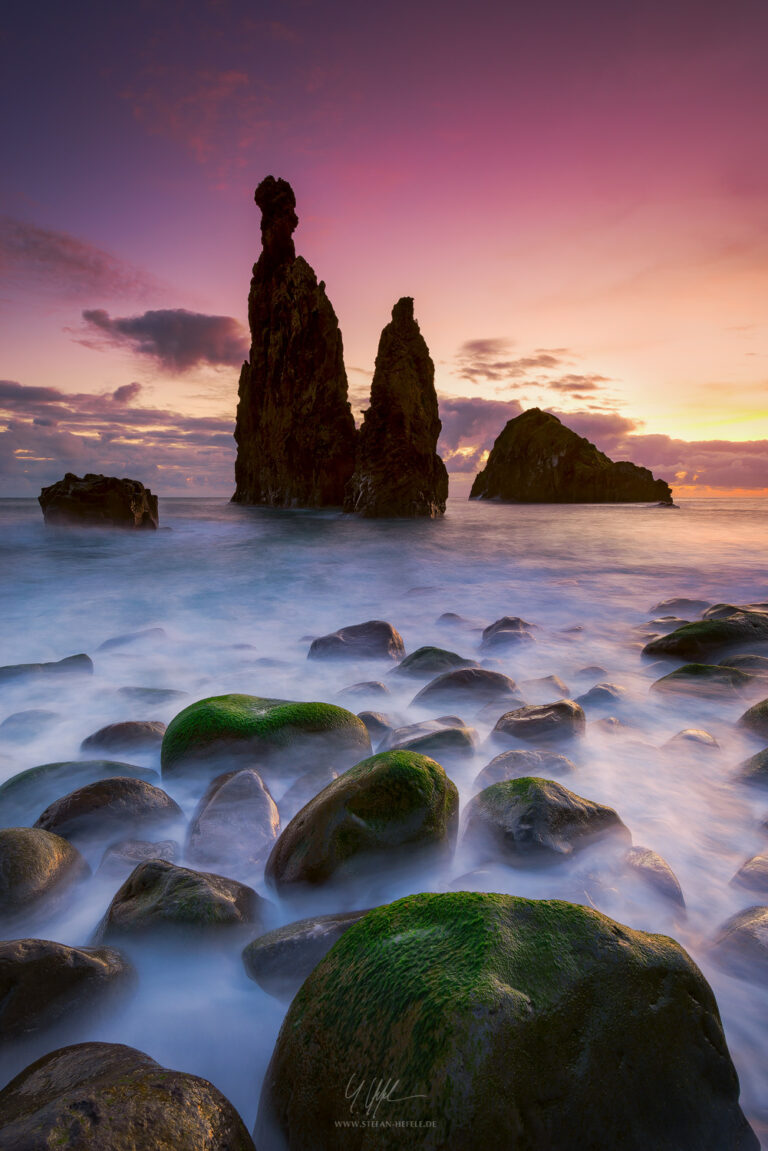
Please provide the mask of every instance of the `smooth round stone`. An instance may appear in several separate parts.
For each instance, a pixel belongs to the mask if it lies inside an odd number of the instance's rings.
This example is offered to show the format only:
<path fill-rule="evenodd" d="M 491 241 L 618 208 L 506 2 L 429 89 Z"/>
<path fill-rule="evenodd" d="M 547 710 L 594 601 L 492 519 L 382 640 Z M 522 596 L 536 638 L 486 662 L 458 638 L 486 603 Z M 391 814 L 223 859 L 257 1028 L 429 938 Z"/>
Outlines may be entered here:
<path fill-rule="evenodd" d="M 290 1001 L 306 978 L 342 935 L 368 912 L 361 910 L 349 912 L 311 917 L 278 928 L 256 939 L 246 946 L 242 955 L 246 973 L 269 994 L 284 1001 Z"/>
<path fill-rule="evenodd" d="M 734 876 L 731 882 L 735 885 L 763 894 L 768 894 L 768 854 L 758 854 L 745 862 Z"/>
<path fill-rule="evenodd" d="M 493 730 L 493 736 L 497 741 L 522 740 L 528 742 L 547 742 L 571 739 L 584 733 L 586 726 L 586 718 L 583 710 L 579 704 L 572 700 L 564 699 L 552 704 L 540 705 L 529 705 L 507 713 L 498 720 Z"/>
<path fill-rule="evenodd" d="M 77 881 L 88 876 L 90 869 L 81 855 L 66 839 L 42 829 L 24 827 L 0 829 L 0 919 L 11 919 L 15 916 L 35 910 L 40 903 Z"/>
<path fill-rule="evenodd" d="M 177 803 L 161 789 L 145 781 L 128 777 L 117 777 L 91 783 L 55 801 L 42 812 L 34 826 L 72 840 L 103 840 L 127 835 L 139 829 L 170 827 L 183 820 L 183 814 Z"/>
<path fill-rule="evenodd" d="M 105 726 L 82 741 L 80 750 L 87 751 L 101 750 L 114 752 L 116 751 L 143 752 L 159 749 L 167 726 L 159 721 L 126 721 Z"/>
<path fill-rule="evenodd" d="M 308 659 L 387 659 L 400 660 L 405 654 L 405 647 L 400 633 L 387 621 L 372 620 L 361 624 L 342 628 L 335 632 L 314 639 L 309 647 Z"/>
<path fill-rule="evenodd" d="M 526 750 L 510 750 L 497 755 L 485 766 L 475 778 L 474 786 L 479 789 L 483 789 L 494 784 L 526 776 L 548 777 L 552 775 L 569 774 L 576 769 L 572 761 L 563 755 L 548 751 Z"/>
<path fill-rule="evenodd" d="M 627 852 L 625 859 L 628 867 L 641 879 L 665 898 L 682 907 L 686 906 L 681 887 L 678 880 L 668 863 L 656 852 L 640 846 L 633 846 Z"/>
<path fill-rule="evenodd" d="M 712 957 L 719 966 L 739 978 L 768 986 L 768 906 L 753 906 L 737 913 L 726 921 L 720 928 L 711 952 Z"/>
<path fill-rule="evenodd" d="M 172 840 L 167 840 L 155 842 L 129 839 L 110 845 L 104 853 L 97 872 L 100 875 L 117 878 L 122 882 L 138 864 L 151 859 L 160 859 L 175 863 L 180 853 L 179 844 Z"/>

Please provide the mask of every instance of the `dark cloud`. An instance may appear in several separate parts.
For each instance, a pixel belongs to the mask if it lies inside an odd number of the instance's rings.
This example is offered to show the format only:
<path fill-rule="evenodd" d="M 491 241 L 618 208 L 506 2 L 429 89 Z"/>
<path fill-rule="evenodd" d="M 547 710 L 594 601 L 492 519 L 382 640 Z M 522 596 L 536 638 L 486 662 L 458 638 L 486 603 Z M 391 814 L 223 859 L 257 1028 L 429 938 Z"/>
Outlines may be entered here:
<path fill-rule="evenodd" d="M 557 354 L 552 350 L 538 349 L 536 354 L 518 357 L 511 356 L 510 351 L 514 346 L 513 342 L 504 338 L 482 338 L 466 341 L 460 346 L 455 359 L 456 366 L 454 374 L 473 383 L 484 382 L 501 382 L 513 379 L 524 379 L 530 371 L 550 370 L 562 364 L 561 349 L 557 349 Z"/>
<path fill-rule="evenodd" d="M 233 317 L 201 314 L 181 309 L 152 310 L 136 316 L 112 317 L 103 309 L 90 309 L 82 313 L 89 330 L 96 338 L 95 344 L 90 334 L 82 341 L 89 346 L 107 345 L 128 347 L 137 354 L 153 358 L 165 370 L 180 372 L 205 364 L 216 366 L 239 366 L 248 353 L 248 341 L 242 325 Z"/>
<path fill-rule="evenodd" d="M 117 257 L 70 234 L 42 228 L 28 222 L 3 216 L 0 220 L 0 279 L 16 287 L 32 287 L 36 290 L 68 298 L 98 295 L 109 298 L 130 296 L 140 298 L 158 285 L 149 274 L 124 262 Z"/>

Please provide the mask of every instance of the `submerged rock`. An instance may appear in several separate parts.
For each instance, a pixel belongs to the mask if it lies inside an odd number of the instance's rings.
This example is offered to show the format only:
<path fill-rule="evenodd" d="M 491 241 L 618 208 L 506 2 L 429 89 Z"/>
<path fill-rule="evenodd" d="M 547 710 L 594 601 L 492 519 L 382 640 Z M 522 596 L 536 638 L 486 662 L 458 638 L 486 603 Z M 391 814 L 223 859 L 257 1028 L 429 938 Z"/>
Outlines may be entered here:
<path fill-rule="evenodd" d="M 675 597 L 659 602 L 649 609 L 649 613 L 656 615 L 656 614 L 685 613 L 690 614 L 697 613 L 699 614 L 705 611 L 711 606 L 709 602 L 698 599 L 694 599 L 683 597 Z"/>
<path fill-rule="evenodd" d="M 61 836 L 66 839 L 80 841 L 106 840 L 140 830 L 170 827 L 183 819 L 182 811 L 175 801 L 161 789 L 146 781 L 125 777 L 117 777 L 90 783 L 56 800 L 43 811 L 34 826 Z"/>
<path fill-rule="evenodd" d="M 541 865 L 563 858 L 605 836 L 614 836 L 623 841 L 631 840 L 630 833 L 615 810 L 579 796 L 555 781 L 536 777 L 522 777 L 492 785 L 474 797 L 467 806 L 464 840 L 478 856 L 489 859 L 498 858 L 514 866 Z"/>
<path fill-rule="evenodd" d="M 767 747 L 741 764 L 738 777 L 741 781 L 752 785 L 768 787 L 768 749 Z"/>
<path fill-rule="evenodd" d="M 390 717 L 382 713 L 370 711 L 363 711 L 357 714 L 365 725 L 371 737 L 375 741 L 381 739 L 389 731 L 393 728 L 393 722 Z"/>
<path fill-rule="evenodd" d="M 302 808 L 330 783 L 338 777 L 338 771 L 331 766 L 321 766 L 310 770 L 299 776 L 281 797 L 278 806 L 280 820 L 283 825 L 287 824 L 293 817 Z"/>
<path fill-rule="evenodd" d="M 548 751 L 530 750 L 510 750 L 501 753 L 493 758 L 477 775 L 474 782 L 475 788 L 484 789 L 493 784 L 527 776 L 547 776 L 572 773 L 576 768 L 571 760 L 560 754 Z"/>
<path fill-rule="evenodd" d="M 711 952 L 713 960 L 721 967 L 737 977 L 752 982 L 768 985 L 768 906 L 753 906 L 737 913 L 726 921 L 720 928 Z"/>
<path fill-rule="evenodd" d="M 673 939 L 632 930 L 591 909 L 557 901 L 532 901 L 493 893 L 415 894 L 374 910 L 348 929 L 302 985 L 288 1010 L 264 1082 L 254 1136 L 259 1148 L 394 1147 L 395 1141 L 358 1127 L 352 1136 L 338 1135 L 361 1088 L 351 1118 L 366 1115 L 365 1100 L 377 1078 L 396 1087 L 385 1094 L 376 1118 L 400 1121 L 396 1145 L 408 1151 L 428 1146 L 453 1151 L 595 1148 L 616 1151 L 758 1151 L 759 1145 L 738 1104 L 739 1087 L 712 992 L 698 968 Z"/>
<path fill-rule="evenodd" d="M 626 462 L 613 462 L 590 442 L 563 425 L 558 418 L 537 408 L 532 408 L 509 421 L 495 441 L 485 468 L 477 475 L 471 489 L 470 498 L 497 499 L 527 503 L 672 502 L 671 489 L 665 481 L 655 479 L 648 469 Z"/>
<path fill-rule="evenodd" d="M 295 816 L 281 834 L 270 855 L 265 872 L 268 883 L 282 893 L 297 884 L 320 884 L 334 877 L 352 878 L 369 864 L 379 863 L 382 852 L 388 865 L 420 848 L 451 848 L 457 832 L 458 791 L 441 766 L 431 758 L 412 751 L 388 751 L 366 759 L 329 784 Z"/>
<path fill-rule="evenodd" d="M 415 678 L 435 676 L 452 670 L 477 666 L 476 661 L 462 657 L 456 653 L 435 646 L 424 646 L 406 656 L 398 665 L 394 672 L 399 676 L 407 676 Z"/>
<path fill-rule="evenodd" d="M 110 948 L 74 948 L 61 943 L 29 938 L 0 942 L 0 1030 L 5 1038 L 16 1038 L 53 1027 L 63 1019 L 70 1020 L 105 1004 L 119 991 L 126 990 L 133 982 L 134 970 L 118 951 Z"/>
<path fill-rule="evenodd" d="M 768 614 L 745 610 L 734 609 L 732 614 L 722 618 L 712 618 L 688 623 L 668 634 L 654 639 L 645 645 L 642 652 L 644 656 L 681 658 L 690 661 L 706 663 L 714 656 L 724 654 L 730 650 L 756 643 L 768 644 Z"/>
<path fill-rule="evenodd" d="M 768 894 L 768 854 L 758 854 L 748 860 L 742 865 L 734 876 L 731 882 L 735 885 L 764 894 Z"/>
<path fill-rule="evenodd" d="M 167 1070 L 139 1050 L 118 1044 L 94 1042 L 78 1044 L 51 1052 L 27 1067 L 0 1092 L 0 1151 L 34 1151 L 61 1146 L 84 1151 L 182 1151 L 256 1151 L 241 1118 L 226 1098 L 209 1081 L 186 1073 Z"/>
<path fill-rule="evenodd" d="M 9 919 L 35 909 L 40 903 L 70 884 L 86 877 L 90 871 L 80 852 L 65 839 L 46 830 L 21 827 L 13 827 L 0 830 L 0 919 Z"/>
<path fill-rule="evenodd" d="M 741 689 L 747 688 L 755 682 L 755 677 L 745 671 L 729 666 L 688 663 L 655 681 L 651 686 L 651 691 L 717 697 L 726 694 L 734 695 Z"/>
<path fill-rule="evenodd" d="M 377 752 L 401 749 L 416 751 L 428 756 L 437 757 L 447 756 L 471 757 L 474 753 L 478 735 L 475 730 L 466 726 L 458 717 L 446 716 L 409 725 L 388 731 L 377 748 Z"/>
<path fill-rule="evenodd" d="M 627 695 L 627 689 L 620 685 L 605 682 L 596 684 L 585 693 L 577 698 L 575 702 L 583 708 L 598 710 L 615 707 Z"/>
<path fill-rule="evenodd" d="M 129 777 L 150 782 L 160 779 L 158 773 L 150 769 L 116 761 L 99 759 L 79 761 L 66 761 L 37 765 L 10 778 L 0 788 L 0 826 L 15 826 L 33 822 L 41 810 L 72 789 L 73 784 L 81 786 L 103 779 L 118 777 Z"/>
<path fill-rule="evenodd" d="M 340 329 L 323 282 L 318 283 L 314 271 L 302 257 L 296 257 L 292 234 L 298 223 L 294 194 L 288 182 L 268 176 L 256 189 L 255 200 L 261 211 L 262 252 L 253 270 L 248 303 L 251 349 L 240 375 L 235 439 L 237 443 L 235 503 L 314 507 L 343 505 L 345 487 L 354 469 L 355 427 L 350 405 Z"/>
<path fill-rule="evenodd" d="M 71 473 L 66 473 L 63 479 L 43 489 L 38 499 L 47 525 L 83 525 L 137 529 L 157 529 L 159 525 L 157 497 L 139 481 L 88 473 L 81 478 Z"/>
<path fill-rule="evenodd" d="M 12 665 L 0 667 L 0 685 L 20 680 L 77 675 L 92 675 L 94 669 L 92 661 L 89 656 L 81 653 L 64 658 L 58 661 Z"/>
<path fill-rule="evenodd" d="M 752 734 L 763 739 L 768 739 L 768 699 L 764 699 L 751 707 L 741 716 L 738 722 L 740 726 Z"/>
<path fill-rule="evenodd" d="M 521 681 L 520 688 L 526 699 L 533 703 L 545 703 L 558 700 L 569 696 L 569 689 L 562 679 L 555 675 Z"/>
<path fill-rule="evenodd" d="M 516 684 L 511 678 L 501 673 L 483 668 L 466 668 L 443 673 L 428 683 L 411 701 L 411 705 L 428 705 L 455 702 L 467 704 L 471 703 L 480 704 L 497 703 L 501 705 L 519 701 Z"/>
<path fill-rule="evenodd" d="M 351 685 L 341 690 L 338 694 L 338 699 L 349 699 L 353 700 L 364 699 L 375 699 L 392 695 L 389 687 L 380 681 L 363 681 Z"/>
<path fill-rule="evenodd" d="M 280 819 L 277 806 L 258 773 L 251 768 L 223 774 L 212 781 L 201 800 L 191 822 L 188 834 L 186 852 L 189 859 L 195 863 L 213 865 L 237 864 L 242 867 L 252 867 L 268 854 L 279 831 Z"/>
<path fill-rule="evenodd" d="M 167 632 L 161 627 L 150 627 L 112 637 L 101 643 L 97 649 L 97 652 L 109 651 L 135 645 L 147 641 L 155 642 L 167 639 Z"/>
<path fill-rule="evenodd" d="M 311 644 L 308 655 L 309 659 L 401 659 L 405 654 L 405 649 L 401 634 L 387 621 L 372 620 L 361 624 L 348 626 L 315 639 Z"/>
<path fill-rule="evenodd" d="M 345 510 L 369 517 L 435 517 L 444 514 L 448 492 L 448 473 L 436 450 L 441 427 L 434 383 L 434 366 L 414 315 L 412 298 L 403 297 L 393 306 L 391 321 L 381 334 L 372 382 L 370 403 L 357 436 L 355 470 L 346 489 Z"/>
<path fill-rule="evenodd" d="M 720 666 L 734 668 L 748 673 L 751 675 L 763 678 L 768 678 L 768 657 L 754 654 L 744 654 L 730 657 L 721 661 Z"/>
<path fill-rule="evenodd" d="M 570 739 L 583 734 L 586 727 L 586 717 L 580 705 L 574 701 L 565 699 L 551 704 L 525 706 L 506 713 L 500 717 L 493 730 L 493 738 L 498 742 L 508 743 L 510 739 L 531 742 L 548 742 Z"/>
<path fill-rule="evenodd" d="M 44 709 L 28 709 L 9 715 L 0 725 L 0 739 L 9 740 L 15 742 L 24 742 L 34 739 L 37 735 L 55 725 L 60 717 L 60 713 Z"/>
<path fill-rule="evenodd" d="M 351 712 L 331 704 L 294 702 L 242 695 L 227 695 L 204 699 L 191 705 L 178 714 L 169 725 L 163 741 L 161 759 L 163 776 L 202 772 L 212 775 L 221 774 L 221 764 L 247 760 L 257 765 L 288 766 L 298 771 L 309 756 L 316 764 L 319 758 L 344 766 L 355 762 L 371 748 L 368 732 L 363 722 Z"/>
<path fill-rule="evenodd" d="M 151 859 L 160 859 L 175 863 L 179 854 L 179 846 L 176 841 L 168 840 L 154 842 L 142 840 L 127 839 L 110 845 L 104 853 L 98 869 L 97 875 L 118 878 L 122 882 L 137 865 Z"/>
<path fill-rule="evenodd" d="M 138 752 L 152 750 L 161 746 L 166 727 L 164 723 L 157 721 L 124 721 L 105 726 L 83 740 L 81 744 L 81 750 L 88 751 L 96 750 Z"/>
<path fill-rule="evenodd" d="M 680 884 L 668 863 L 656 852 L 640 846 L 632 846 L 624 857 L 628 867 L 647 884 L 667 899 L 681 907 L 686 905 Z"/>
<path fill-rule="evenodd" d="M 703 729 L 689 728 L 682 730 L 669 739 L 663 746 L 664 750 L 674 751 L 686 745 L 695 745 L 713 750 L 718 750 L 720 746 L 716 738 Z"/>
<path fill-rule="evenodd" d="M 263 990 L 281 1000 L 290 1001 L 306 978 L 342 935 L 366 914 L 367 909 L 312 917 L 288 924 L 259 937 L 246 946 L 242 956 L 246 972 Z"/>
<path fill-rule="evenodd" d="M 482 631 L 482 638 L 481 649 L 485 651 L 505 648 L 533 642 L 534 638 L 531 632 L 531 625 L 519 617 L 506 616 L 497 620 Z"/>

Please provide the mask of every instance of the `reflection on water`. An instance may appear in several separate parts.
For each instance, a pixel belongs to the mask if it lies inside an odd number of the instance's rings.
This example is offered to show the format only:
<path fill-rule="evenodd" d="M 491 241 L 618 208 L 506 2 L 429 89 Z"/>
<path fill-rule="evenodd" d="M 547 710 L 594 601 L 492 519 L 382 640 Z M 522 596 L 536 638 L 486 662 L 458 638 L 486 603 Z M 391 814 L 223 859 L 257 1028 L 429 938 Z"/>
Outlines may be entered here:
<path fill-rule="evenodd" d="M 652 605 L 673 595 L 736 603 L 768 599 L 765 565 L 766 505 L 759 501 L 690 501 L 677 511 L 631 506 L 528 507 L 471 503 L 455 497 L 439 522 L 367 522 L 337 514 L 248 509 L 216 500 L 161 500 L 161 532 L 148 534 L 45 530 L 35 502 L 0 501 L 0 563 L 3 611 L 2 664 L 53 660 L 84 651 L 95 661 L 94 677 L 0 686 L 0 719 L 29 708 L 56 713 L 32 725 L 32 736 L 0 737 L 0 780 L 41 762 L 87 758 L 80 741 L 105 724 L 130 719 L 170 719 L 186 702 L 118 692 L 121 687 L 160 688 L 189 693 L 186 700 L 232 691 L 275 697 L 336 702 L 341 688 L 360 680 L 381 680 L 390 693 L 346 705 L 385 712 L 398 726 L 442 713 L 408 706 L 423 683 L 390 675 L 387 665 L 307 662 L 310 637 L 371 618 L 387 619 L 400 630 L 408 652 L 430 643 L 479 659 L 480 628 L 502 615 L 518 615 L 535 625 L 536 643 L 492 653 L 495 667 L 520 681 L 557 674 L 575 697 L 599 679 L 624 686 L 628 694 L 610 710 L 587 713 L 590 721 L 612 713 L 627 725 L 613 732 L 595 728 L 567 751 L 577 772 L 560 780 L 581 795 L 616 807 L 637 843 L 661 853 L 679 877 L 688 906 L 685 916 L 647 889 L 618 875 L 611 858 L 591 852 L 547 871 L 517 871 L 495 864 L 465 878 L 477 865 L 460 847 L 453 861 L 430 872 L 385 871 L 356 890 L 323 890 L 309 903 L 287 906 L 265 889 L 276 924 L 310 913 L 369 906 L 415 890 L 446 890 L 461 883 L 525 896 L 568 898 L 593 905 L 633 927 L 672 934 L 692 954 L 715 989 L 749 1117 L 768 1123 L 768 990 L 726 976 L 707 961 L 707 944 L 721 920 L 760 899 L 729 884 L 744 859 L 766 847 L 766 801 L 733 781 L 734 766 L 761 747 L 732 726 L 748 702 L 648 695 L 648 686 L 661 672 L 639 658 Z M 130 1007 L 87 1027 L 71 1026 L 56 1042 L 96 1038 L 131 1043 L 168 1066 L 206 1076 L 226 1093 L 252 1125 L 261 1081 L 285 1008 L 246 978 L 235 943 L 218 949 L 128 947 L 141 981 Z M 96 877 L 33 932 L 74 945 L 88 942 L 119 882 Z M 485 744 L 495 717 L 475 705 L 458 713 L 481 737 L 475 758 L 443 762 L 467 803 L 477 772 L 501 749 Z M 55 1043 L 46 1035 L 22 1051 L 7 1052 L 0 1068 L 4 1080 Z M 663 744 L 683 728 L 704 728 L 718 739 L 719 749 L 692 743 L 664 752 Z M 166 788 L 190 816 L 201 788 L 174 781 Z M 162 631 L 99 650 L 107 639 L 152 628 Z M 117 756 L 145 766 L 158 766 L 154 754 Z M 276 801 L 292 781 L 273 782 Z M 464 620 L 437 624 L 446 611 Z M 580 676 L 581 669 L 596 665 L 604 671 Z"/>

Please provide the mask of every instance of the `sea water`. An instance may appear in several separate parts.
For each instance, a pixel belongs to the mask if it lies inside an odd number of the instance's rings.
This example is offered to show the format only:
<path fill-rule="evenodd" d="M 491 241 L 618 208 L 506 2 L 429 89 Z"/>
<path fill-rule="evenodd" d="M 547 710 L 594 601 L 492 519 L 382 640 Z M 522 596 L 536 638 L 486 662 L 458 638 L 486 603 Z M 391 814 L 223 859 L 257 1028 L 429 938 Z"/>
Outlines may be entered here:
<path fill-rule="evenodd" d="M 521 681 L 557 674 L 575 697 L 600 679 L 627 690 L 613 708 L 589 711 L 586 737 L 561 749 L 577 767 L 562 783 L 588 799 L 615 807 L 637 843 L 665 857 L 682 884 L 685 914 L 648 888 L 617 875 L 589 853 L 540 871 L 476 865 L 460 845 L 452 861 L 430 871 L 380 869 L 375 886 L 353 892 L 321 890 L 297 911 L 260 883 L 256 888 L 271 901 L 274 926 L 306 914 L 366 906 L 416 891 L 468 887 L 586 903 L 635 928 L 672 935 L 693 956 L 715 991 L 742 1090 L 742 1107 L 764 1138 L 768 1127 L 768 988 L 727 975 L 710 961 L 710 945 L 723 919 L 765 899 L 730 884 L 741 863 L 767 846 L 768 798 L 735 781 L 736 768 L 762 746 L 734 725 L 751 700 L 649 695 L 649 685 L 665 671 L 640 657 L 646 637 L 655 633 L 653 605 L 672 596 L 741 604 L 768 599 L 766 552 L 768 502 L 757 500 L 686 500 L 678 510 L 633 505 L 526 506 L 470 501 L 460 482 L 442 520 L 367 521 L 333 511 L 293 511 L 235 506 L 222 499 L 162 499 L 158 533 L 46 528 L 34 500 L 0 500 L 0 664 L 49 661 L 86 651 L 96 664 L 94 676 L 0 685 L 0 721 L 18 711 L 41 707 L 57 713 L 52 723 L 24 741 L 0 740 L 0 781 L 38 763 L 89 758 L 80 741 L 107 723 L 135 719 L 169 720 L 189 701 L 229 692 L 374 708 L 401 726 L 442 712 L 409 706 L 423 682 L 392 675 L 386 662 L 307 661 L 311 638 L 366 619 L 387 619 L 401 632 L 408 652 L 428 643 L 476 658 Z M 89 1024 L 76 1023 L 0 1055 L 2 1083 L 53 1045 L 96 1039 L 132 1044 L 166 1066 L 208 1077 L 253 1125 L 262 1079 L 286 1008 L 245 976 L 238 946 L 214 950 L 185 944 L 175 947 L 125 946 L 138 970 L 138 987 L 128 1006 Z M 94 878 L 78 889 L 76 899 L 34 927 L 34 934 L 74 945 L 88 944 L 120 881 Z M 443 761 L 466 805 L 479 770 L 501 749 L 488 742 L 494 718 L 476 705 L 460 709 L 461 718 L 478 731 L 478 748 L 472 760 Z M 481 629 L 503 615 L 521 616 L 532 625 L 535 643 L 481 654 Z M 188 693 L 179 701 L 151 707 L 118 694 L 125 686 L 167 688 Z M 390 691 L 384 698 L 349 702 L 338 694 L 351 683 L 381 680 Z M 685 728 L 705 728 L 720 745 L 687 744 L 670 753 L 662 745 Z M 200 793 L 176 780 L 162 783 L 190 815 Z M 163 630 L 99 651 L 105 640 L 154 628 Z M 624 725 L 609 732 L 592 722 L 612 713 Z M 157 768 L 159 755 L 114 757 Z M 443 613 L 457 613 L 461 620 L 438 622 Z"/>

